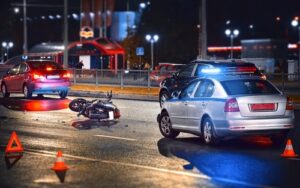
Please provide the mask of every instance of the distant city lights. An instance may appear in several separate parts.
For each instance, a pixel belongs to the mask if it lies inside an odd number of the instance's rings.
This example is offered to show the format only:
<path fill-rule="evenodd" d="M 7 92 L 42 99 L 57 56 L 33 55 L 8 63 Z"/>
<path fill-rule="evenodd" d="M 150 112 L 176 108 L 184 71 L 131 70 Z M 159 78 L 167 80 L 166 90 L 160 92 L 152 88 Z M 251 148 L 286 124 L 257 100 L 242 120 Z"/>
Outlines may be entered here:
<path fill-rule="evenodd" d="M 15 6 L 14 11 L 17 15 L 20 11 L 21 10 L 17 7 L 16 8 Z"/>

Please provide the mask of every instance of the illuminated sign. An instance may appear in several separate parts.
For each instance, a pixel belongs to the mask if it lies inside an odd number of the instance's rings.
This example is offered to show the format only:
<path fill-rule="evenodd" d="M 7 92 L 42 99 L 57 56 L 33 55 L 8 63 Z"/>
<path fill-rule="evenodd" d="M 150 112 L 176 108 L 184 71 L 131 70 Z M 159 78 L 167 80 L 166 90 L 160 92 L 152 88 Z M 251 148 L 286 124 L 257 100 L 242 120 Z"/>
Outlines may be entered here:
<path fill-rule="evenodd" d="M 93 38 L 94 37 L 94 33 L 91 27 L 87 26 L 85 26 L 81 28 L 80 33 L 80 37 L 85 38 Z"/>

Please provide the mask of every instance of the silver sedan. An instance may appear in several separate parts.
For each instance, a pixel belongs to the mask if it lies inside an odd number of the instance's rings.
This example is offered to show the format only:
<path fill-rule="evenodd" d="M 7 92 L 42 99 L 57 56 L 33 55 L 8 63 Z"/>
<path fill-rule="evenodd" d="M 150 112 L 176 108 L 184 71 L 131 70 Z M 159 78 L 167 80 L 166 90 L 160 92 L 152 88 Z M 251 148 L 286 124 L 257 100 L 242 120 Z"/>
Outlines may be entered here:
<path fill-rule="evenodd" d="M 193 81 L 185 88 L 181 91 L 175 91 L 172 95 L 173 98 L 165 102 L 160 113 L 157 118 L 162 135 L 169 138 L 174 138 L 178 136 L 180 132 L 186 132 L 202 136 L 206 144 L 214 144 L 222 139 L 252 134 L 257 135 L 265 135 L 270 136 L 274 144 L 282 144 L 284 141 L 289 130 L 293 128 L 294 116 L 294 111 L 292 99 L 284 95 L 273 85 L 268 81 L 256 77 L 224 76 L 198 79 Z"/>

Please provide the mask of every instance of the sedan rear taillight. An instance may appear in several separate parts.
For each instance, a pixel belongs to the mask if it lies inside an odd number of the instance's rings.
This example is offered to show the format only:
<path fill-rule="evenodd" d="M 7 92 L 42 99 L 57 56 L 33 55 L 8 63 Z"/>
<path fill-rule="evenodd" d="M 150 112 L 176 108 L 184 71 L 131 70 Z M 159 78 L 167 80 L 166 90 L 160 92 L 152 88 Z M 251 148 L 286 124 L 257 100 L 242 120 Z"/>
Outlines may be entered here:
<path fill-rule="evenodd" d="M 293 101 L 291 97 L 287 97 L 286 110 L 294 110 Z"/>
<path fill-rule="evenodd" d="M 70 78 L 70 73 L 65 73 L 64 75 L 63 73 L 63 78 Z"/>
<path fill-rule="evenodd" d="M 38 74 L 33 74 L 33 79 L 37 80 L 38 79 L 45 79 L 45 76 Z"/>
<path fill-rule="evenodd" d="M 228 99 L 226 102 L 224 110 L 226 112 L 238 112 L 240 111 L 239 108 L 237 101 L 235 98 L 230 98 L 232 99 Z"/>

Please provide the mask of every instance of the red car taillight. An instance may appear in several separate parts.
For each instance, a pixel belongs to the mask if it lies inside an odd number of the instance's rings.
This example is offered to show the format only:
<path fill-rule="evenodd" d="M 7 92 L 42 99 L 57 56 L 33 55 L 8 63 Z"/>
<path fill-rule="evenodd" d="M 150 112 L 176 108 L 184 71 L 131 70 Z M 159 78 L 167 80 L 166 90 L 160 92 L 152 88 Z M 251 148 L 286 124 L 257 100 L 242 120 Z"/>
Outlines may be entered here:
<path fill-rule="evenodd" d="M 63 73 L 63 78 L 70 78 L 70 73 L 65 73 L 64 75 Z"/>
<path fill-rule="evenodd" d="M 38 74 L 33 74 L 33 79 L 45 79 L 45 76 Z"/>
<path fill-rule="evenodd" d="M 294 110 L 293 101 L 291 97 L 287 97 L 286 110 Z"/>
<path fill-rule="evenodd" d="M 235 98 L 231 98 L 233 99 L 228 99 L 226 102 L 224 110 L 226 112 L 238 112 L 240 111 L 239 108 L 237 101 Z"/>

